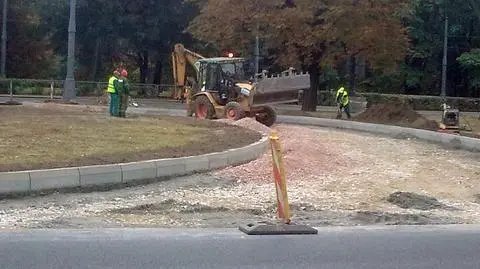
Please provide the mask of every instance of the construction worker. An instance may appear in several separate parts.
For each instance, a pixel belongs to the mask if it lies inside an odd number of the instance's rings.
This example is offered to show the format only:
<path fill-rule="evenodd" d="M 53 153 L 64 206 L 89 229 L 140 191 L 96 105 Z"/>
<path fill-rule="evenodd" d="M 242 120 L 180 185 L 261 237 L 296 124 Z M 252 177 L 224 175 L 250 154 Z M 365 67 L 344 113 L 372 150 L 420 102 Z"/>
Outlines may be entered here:
<path fill-rule="evenodd" d="M 120 77 L 118 80 L 114 81 L 114 87 L 119 97 L 119 117 L 126 117 L 126 111 L 128 107 L 129 97 L 129 86 L 127 81 L 128 73 L 125 69 L 122 69 L 121 74 L 120 72 Z"/>
<path fill-rule="evenodd" d="M 347 91 L 344 87 L 340 87 L 337 91 L 336 96 L 336 101 L 338 109 L 337 119 L 338 118 L 342 118 L 342 109 L 347 114 L 347 118 L 350 119 L 351 118 L 350 111 L 350 104 L 349 95 Z"/>
<path fill-rule="evenodd" d="M 117 116 L 118 114 L 118 106 L 119 98 L 117 92 L 115 91 L 114 82 L 119 79 L 120 73 L 118 70 L 115 70 L 109 80 L 107 89 L 107 93 L 108 93 L 110 98 L 109 107 L 109 112 L 110 116 Z"/>

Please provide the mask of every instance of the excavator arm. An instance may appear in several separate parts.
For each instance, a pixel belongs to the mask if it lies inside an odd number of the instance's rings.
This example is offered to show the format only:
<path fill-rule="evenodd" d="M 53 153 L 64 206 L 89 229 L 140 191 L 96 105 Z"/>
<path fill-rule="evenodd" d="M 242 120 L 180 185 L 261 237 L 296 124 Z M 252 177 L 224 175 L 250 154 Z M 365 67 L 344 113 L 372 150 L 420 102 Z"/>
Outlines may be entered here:
<path fill-rule="evenodd" d="M 199 72 L 195 64 L 198 60 L 206 58 L 201 55 L 191 51 L 187 49 L 181 44 L 176 44 L 172 53 L 172 60 L 173 74 L 175 86 L 175 90 L 173 98 L 177 100 L 183 100 L 182 96 L 184 91 L 186 78 L 186 69 L 187 63 L 193 66 L 197 73 Z"/>

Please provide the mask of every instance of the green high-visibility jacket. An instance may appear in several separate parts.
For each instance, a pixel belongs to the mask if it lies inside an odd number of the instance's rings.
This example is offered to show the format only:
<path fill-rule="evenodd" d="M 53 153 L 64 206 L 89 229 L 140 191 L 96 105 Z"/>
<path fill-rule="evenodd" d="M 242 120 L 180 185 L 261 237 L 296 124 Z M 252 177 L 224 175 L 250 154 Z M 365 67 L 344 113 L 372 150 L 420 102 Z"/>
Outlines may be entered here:
<path fill-rule="evenodd" d="M 126 80 L 126 79 L 122 78 L 114 81 L 114 87 L 115 91 L 119 94 L 124 94 L 129 95 L 129 86 Z"/>
<path fill-rule="evenodd" d="M 345 106 L 349 104 L 349 96 L 347 90 L 343 87 L 342 87 L 337 91 L 336 96 L 336 101 L 337 103 L 341 103 L 344 107 Z"/>

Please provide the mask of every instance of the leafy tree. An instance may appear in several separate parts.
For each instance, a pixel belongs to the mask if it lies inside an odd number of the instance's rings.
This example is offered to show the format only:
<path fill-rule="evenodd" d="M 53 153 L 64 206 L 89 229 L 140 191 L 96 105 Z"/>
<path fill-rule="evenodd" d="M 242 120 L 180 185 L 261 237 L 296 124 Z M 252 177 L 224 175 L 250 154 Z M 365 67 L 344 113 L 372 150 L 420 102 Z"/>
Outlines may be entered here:
<path fill-rule="evenodd" d="M 317 103 L 317 92 L 320 86 L 320 76 L 322 64 L 330 64 L 328 60 L 339 54 L 363 54 L 368 56 L 373 63 L 380 67 L 396 61 L 403 56 L 403 52 L 407 42 L 399 22 L 390 18 L 396 7 L 393 1 L 372 0 L 363 2 L 355 1 L 332 1 L 302 0 L 285 2 L 272 0 L 259 1 L 247 0 L 241 2 L 230 0 L 209 0 L 199 2 L 202 12 L 192 23 L 190 29 L 194 36 L 202 40 L 216 43 L 221 48 L 228 46 L 235 46 L 242 50 L 246 50 L 247 40 L 253 38 L 251 34 L 246 35 L 247 30 L 253 30 L 256 23 L 261 24 L 262 36 L 266 45 L 273 52 L 277 62 L 285 67 L 290 66 L 299 67 L 309 72 L 311 79 L 311 89 L 305 92 L 302 109 L 308 111 L 315 111 Z M 390 30 L 395 31 L 399 36 L 392 36 Z M 236 6 L 235 12 L 231 12 L 231 6 Z M 352 16 L 359 19 L 351 22 Z M 345 27 L 349 27 L 348 31 L 344 31 Z"/>
<path fill-rule="evenodd" d="M 460 57 L 456 58 L 465 73 L 466 71 L 469 81 L 468 87 L 470 91 L 470 96 L 480 96 L 479 92 L 480 88 L 480 49 L 474 49 L 469 52 L 463 53 Z"/>
<path fill-rule="evenodd" d="M 49 37 L 41 26 L 41 19 L 28 4 L 20 1 L 12 4 L 9 10 L 8 19 L 8 27 L 7 38 L 8 42 L 7 51 L 7 76 L 11 77 L 26 78 L 49 78 L 53 77 L 59 67 L 59 60 L 54 53 Z M 25 4 L 25 6 L 20 6 L 20 4 Z"/>

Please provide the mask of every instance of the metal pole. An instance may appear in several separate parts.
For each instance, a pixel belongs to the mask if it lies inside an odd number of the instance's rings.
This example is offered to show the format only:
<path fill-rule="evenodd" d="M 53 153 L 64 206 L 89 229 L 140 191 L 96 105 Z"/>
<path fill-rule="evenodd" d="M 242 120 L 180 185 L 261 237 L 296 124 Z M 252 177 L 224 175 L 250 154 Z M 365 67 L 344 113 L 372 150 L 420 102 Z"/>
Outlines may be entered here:
<path fill-rule="evenodd" d="M 68 32 L 68 45 L 67 68 L 67 73 L 65 81 L 64 88 L 63 97 L 64 101 L 69 101 L 76 97 L 76 93 L 74 73 L 75 57 L 75 39 L 76 27 L 75 23 L 76 19 L 76 0 L 70 0 L 70 16 Z"/>
<path fill-rule="evenodd" d="M 257 76 L 256 76 L 259 72 L 259 53 L 260 55 L 259 48 L 259 22 L 257 22 L 256 29 L 255 47 L 255 81 L 257 81 Z"/>
<path fill-rule="evenodd" d="M 1 65 L 0 76 L 2 77 L 6 77 L 6 59 L 7 39 L 7 24 L 8 4 L 8 0 L 4 0 L 3 3 L 3 14 L 2 29 L 2 33 L 1 37 L 2 41 L 1 50 Z"/>
<path fill-rule="evenodd" d="M 445 13 L 444 40 L 443 56 L 442 71 L 442 76 L 441 93 L 442 98 L 443 96 L 444 102 L 446 99 L 446 92 L 447 72 L 447 65 L 448 41 L 448 17 Z"/>
<path fill-rule="evenodd" d="M 14 81 L 10 80 L 9 85 L 10 97 L 10 101 L 13 102 L 13 82 Z"/>
<path fill-rule="evenodd" d="M 54 84 L 53 80 L 50 84 L 50 99 L 53 100 L 54 94 Z"/>

